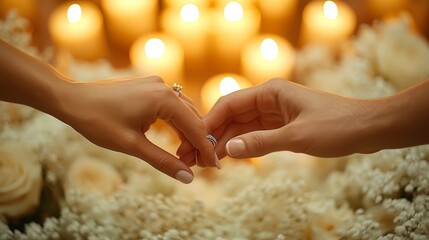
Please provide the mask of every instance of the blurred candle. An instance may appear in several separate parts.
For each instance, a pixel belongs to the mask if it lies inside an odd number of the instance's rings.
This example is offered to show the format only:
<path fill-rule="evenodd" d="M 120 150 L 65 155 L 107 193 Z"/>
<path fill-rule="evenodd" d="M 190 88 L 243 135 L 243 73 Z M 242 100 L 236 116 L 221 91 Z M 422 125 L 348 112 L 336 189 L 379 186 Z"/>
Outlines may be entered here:
<path fill-rule="evenodd" d="M 303 44 L 312 43 L 321 43 L 329 46 L 334 47 L 351 35 L 355 29 L 356 25 L 356 17 L 353 11 L 346 3 L 342 2 L 324 1 L 317 0 L 309 3 L 304 9 L 303 14 L 301 34 L 301 41 Z"/>
<path fill-rule="evenodd" d="M 72 4 L 68 2 L 61 5 L 52 12 L 49 19 L 49 29 L 51 37 L 56 47 L 67 51 L 77 58 L 90 59 L 95 59 L 104 55 L 105 49 L 105 42 L 103 30 L 103 17 L 97 6 L 90 2 L 86 1 Z"/>
<path fill-rule="evenodd" d="M 144 74 L 153 75 L 157 75 L 163 78 L 166 83 L 170 85 L 173 83 L 181 83 L 183 75 L 183 60 L 184 62 L 183 50 L 178 42 L 172 38 L 164 34 L 156 33 L 145 35 L 137 39 L 135 43 L 131 46 L 130 53 L 130 59 L 133 67 Z"/>
<path fill-rule="evenodd" d="M 244 46 L 241 56 L 241 65 L 244 76 L 256 84 L 261 83 L 272 78 L 289 78 L 295 62 L 295 53 L 294 49 L 288 41 L 279 36 L 271 35 L 264 35 L 256 37 Z"/>
<path fill-rule="evenodd" d="M 184 4 L 180 9 L 168 9 L 163 12 L 161 18 L 161 26 L 163 30 L 180 41 L 184 49 L 186 59 L 193 61 L 200 59 L 204 54 L 206 44 L 208 35 L 207 33 L 208 21 L 206 12 L 201 12 L 196 4 Z"/>
<path fill-rule="evenodd" d="M 132 43 L 141 35 L 156 30 L 156 21 L 158 6 L 158 0 L 102 0 L 101 4 L 105 14 L 106 20 L 107 31 L 113 42 L 124 48 L 129 48 Z"/>
<path fill-rule="evenodd" d="M 204 111 L 207 112 L 209 111 L 219 98 L 226 95 L 241 89 L 247 88 L 253 86 L 248 80 L 241 76 L 236 74 L 220 74 L 212 77 L 205 82 L 201 90 L 201 101 Z"/>
<path fill-rule="evenodd" d="M 215 37 L 215 47 L 216 51 L 224 61 L 230 61 L 238 60 L 242 46 L 251 38 L 256 35 L 259 30 L 260 24 L 260 15 L 257 9 L 251 6 L 244 8 L 237 2 L 233 1 L 226 4 L 223 9 L 219 9 L 214 12 L 213 20 Z"/>

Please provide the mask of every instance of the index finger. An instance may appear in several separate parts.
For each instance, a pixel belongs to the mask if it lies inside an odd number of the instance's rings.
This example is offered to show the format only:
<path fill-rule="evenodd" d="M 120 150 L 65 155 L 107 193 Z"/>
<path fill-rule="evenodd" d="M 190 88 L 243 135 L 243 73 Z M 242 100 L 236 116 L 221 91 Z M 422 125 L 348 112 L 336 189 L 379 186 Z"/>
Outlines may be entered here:
<path fill-rule="evenodd" d="M 257 94 L 259 90 L 258 87 L 254 87 L 237 91 L 228 95 L 221 97 L 203 119 L 203 121 L 206 126 L 208 131 L 210 132 L 218 128 L 230 118 L 232 118 L 237 115 L 244 113 L 257 108 Z"/>
<path fill-rule="evenodd" d="M 195 148 L 199 150 L 202 158 L 201 160 L 208 166 L 216 166 L 215 154 L 213 144 L 207 138 L 207 131 L 205 126 L 202 120 L 185 104 L 178 98 L 174 94 L 173 97 L 164 100 L 165 106 L 165 111 L 160 111 L 160 118 L 171 121 L 184 135 Z"/>

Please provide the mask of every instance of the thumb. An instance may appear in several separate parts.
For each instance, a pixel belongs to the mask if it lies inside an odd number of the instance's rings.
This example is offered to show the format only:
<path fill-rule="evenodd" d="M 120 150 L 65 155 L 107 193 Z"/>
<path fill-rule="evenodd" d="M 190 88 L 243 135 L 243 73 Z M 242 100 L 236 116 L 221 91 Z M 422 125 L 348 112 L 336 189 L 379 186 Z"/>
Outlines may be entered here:
<path fill-rule="evenodd" d="M 241 135 L 235 137 L 230 140 L 226 143 L 226 151 L 229 156 L 235 158 L 242 158 L 257 157 L 262 156 L 275 151 L 285 150 L 286 146 L 285 138 L 285 134 L 281 133 L 280 129 L 276 129 L 272 130 L 267 130 L 251 132 Z"/>

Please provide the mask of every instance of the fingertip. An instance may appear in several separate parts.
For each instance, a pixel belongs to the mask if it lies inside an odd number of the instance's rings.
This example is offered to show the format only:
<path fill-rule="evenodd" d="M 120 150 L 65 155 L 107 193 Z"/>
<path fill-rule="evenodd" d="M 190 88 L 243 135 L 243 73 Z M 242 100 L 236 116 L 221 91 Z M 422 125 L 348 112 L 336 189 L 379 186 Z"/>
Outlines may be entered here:
<path fill-rule="evenodd" d="M 188 184 L 192 182 L 194 177 L 193 174 L 192 174 L 187 171 L 183 170 L 179 170 L 175 175 L 175 178 L 181 182 L 185 184 Z"/>
<path fill-rule="evenodd" d="M 246 153 L 246 147 L 245 143 L 242 139 L 238 138 L 234 138 L 236 139 L 232 139 L 227 142 L 225 147 L 227 154 L 231 157 L 238 158 L 243 157 Z"/>

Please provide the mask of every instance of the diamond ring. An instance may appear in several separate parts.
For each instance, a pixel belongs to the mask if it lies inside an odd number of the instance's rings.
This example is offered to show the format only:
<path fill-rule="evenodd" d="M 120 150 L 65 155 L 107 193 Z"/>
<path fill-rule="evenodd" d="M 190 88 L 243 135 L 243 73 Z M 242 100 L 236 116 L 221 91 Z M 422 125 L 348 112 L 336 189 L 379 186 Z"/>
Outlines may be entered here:
<path fill-rule="evenodd" d="M 181 91 L 183 88 L 183 86 L 179 84 L 175 83 L 172 85 L 172 89 L 176 92 L 178 97 L 180 97 L 181 93 Z"/>

